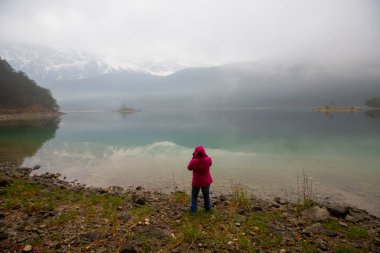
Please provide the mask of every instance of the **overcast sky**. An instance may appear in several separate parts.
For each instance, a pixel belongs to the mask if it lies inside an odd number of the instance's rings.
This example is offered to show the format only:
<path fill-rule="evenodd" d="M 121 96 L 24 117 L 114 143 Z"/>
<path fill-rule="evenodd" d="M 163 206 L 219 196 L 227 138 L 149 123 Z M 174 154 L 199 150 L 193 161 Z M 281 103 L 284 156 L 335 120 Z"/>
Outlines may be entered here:
<path fill-rule="evenodd" d="M 133 61 L 172 60 L 188 65 L 210 65 L 260 59 L 310 59 L 338 61 L 375 60 L 380 59 L 380 0 L 251 0 L 243 1 L 237 0 L 225 1 L 193 0 L 189 1 L 171 0 L 110 1 L 80 0 L 65 0 L 61 1 L 43 0 L 24 1 L 12 0 L 0 0 L 0 41 L 39 44 L 47 46 L 89 51 L 89 52 Z"/>

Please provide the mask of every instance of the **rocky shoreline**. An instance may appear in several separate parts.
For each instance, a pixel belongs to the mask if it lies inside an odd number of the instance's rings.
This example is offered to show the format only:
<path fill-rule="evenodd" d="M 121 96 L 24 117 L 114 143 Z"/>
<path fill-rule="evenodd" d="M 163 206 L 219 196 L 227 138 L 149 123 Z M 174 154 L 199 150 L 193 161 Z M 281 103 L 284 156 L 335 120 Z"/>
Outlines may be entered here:
<path fill-rule="evenodd" d="M 380 252 L 380 219 L 364 210 L 344 205 L 331 203 L 321 204 L 315 203 L 311 206 L 302 206 L 287 202 L 280 198 L 268 201 L 244 195 L 244 191 L 212 197 L 213 209 L 210 214 L 200 210 L 194 217 L 188 213 L 189 196 L 182 192 L 168 193 L 146 191 L 141 187 L 129 189 L 113 186 L 106 189 L 90 187 L 74 182 L 67 182 L 64 176 L 57 174 L 30 175 L 38 166 L 31 168 L 19 168 L 10 162 L 0 162 L 0 252 L 181 252 Z"/>
<path fill-rule="evenodd" d="M 66 113 L 60 112 L 39 112 L 41 113 L 36 112 L 32 112 L 30 113 L 0 113 L 0 121 L 5 121 L 24 120 L 32 120 L 39 119 L 52 118 L 59 117 L 65 114 Z"/>

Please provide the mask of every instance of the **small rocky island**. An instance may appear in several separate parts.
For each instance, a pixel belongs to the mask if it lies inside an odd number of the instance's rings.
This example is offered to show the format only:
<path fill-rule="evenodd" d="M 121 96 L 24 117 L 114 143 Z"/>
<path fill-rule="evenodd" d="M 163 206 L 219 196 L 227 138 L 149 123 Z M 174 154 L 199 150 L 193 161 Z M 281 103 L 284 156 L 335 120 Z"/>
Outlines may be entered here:
<path fill-rule="evenodd" d="M 135 112 L 139 112 L 142 110 L 130 107 L 127 107 L 124 103 L 121 107 L 120 105 L 120 108 L 115 110 L 112 110 L 112 112 L 116 112 L 124 114 L 135 113 Z"/>

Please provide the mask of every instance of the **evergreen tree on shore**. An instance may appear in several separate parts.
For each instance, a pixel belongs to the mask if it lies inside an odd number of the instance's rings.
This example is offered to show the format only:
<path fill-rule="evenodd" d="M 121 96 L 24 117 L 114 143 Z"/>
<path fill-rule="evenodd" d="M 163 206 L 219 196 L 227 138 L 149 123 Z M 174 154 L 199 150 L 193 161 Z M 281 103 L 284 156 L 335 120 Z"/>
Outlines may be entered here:
<path fill-rule="evenodd" d="M 0 58 L 0 113 L 19 113 L 28 112 L 43 113 L 58 112 L 59 108 L 49 89 L 40 87 L 23 72 L 17 72 L 10 66 L 6 60 Z"/>
<path fill-rule="evenodd" d="M 367 100 L 366 99 L 365 105 L 371 108 L 380 108 L 380 95 L 376 96 L 378 97 L 371 98 Z"/>

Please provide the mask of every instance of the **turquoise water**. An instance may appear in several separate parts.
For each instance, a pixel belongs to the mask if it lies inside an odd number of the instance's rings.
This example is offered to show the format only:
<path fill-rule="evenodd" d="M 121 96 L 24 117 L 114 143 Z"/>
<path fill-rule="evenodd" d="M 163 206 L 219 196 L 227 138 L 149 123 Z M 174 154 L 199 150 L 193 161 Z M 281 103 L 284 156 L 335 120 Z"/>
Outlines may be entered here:
<path fill-rule="evenodd" d="M 41 165 L 41 169 L 35 173 L 52 172 L 59 172 L 71 180 L 77 179 L 86 185 L 103 186 L 118 185 L 126 187 L 141 185 L 148 189 L 154 190 L 173 191 L 175 187 L 188 192 L 192 176 L 186 169 L 195 145 L 204 145 L 209 154 L 213 158 L 212 175 L 215 181 L 211 189 L 215 192 L 228 192 L 233 181 L 242 182 L 252 193 L 269 198 L 275 196 L 295 198 L 297 190 L 297 174 L 301 179 L 303 171 L 312 178 L 314 193 L 319 200 L 329 199 L 346 202 L 369 210 L 379 216 L 380 197 L 380 120 L 368 117 L 363 113 L 343 113 L 326 115 L 304 109 L 288 110 L 248 109 L 232 109 L 199 111 L 161 110 L 146 109 L 134 114 L 123 115 L 116 113 L 102 111 L 94 112 L 69 112 L 63 116 L 54 137 L 47 141 L 32 155 L 28 154 L 23 163 L 24 166 Z"/>

